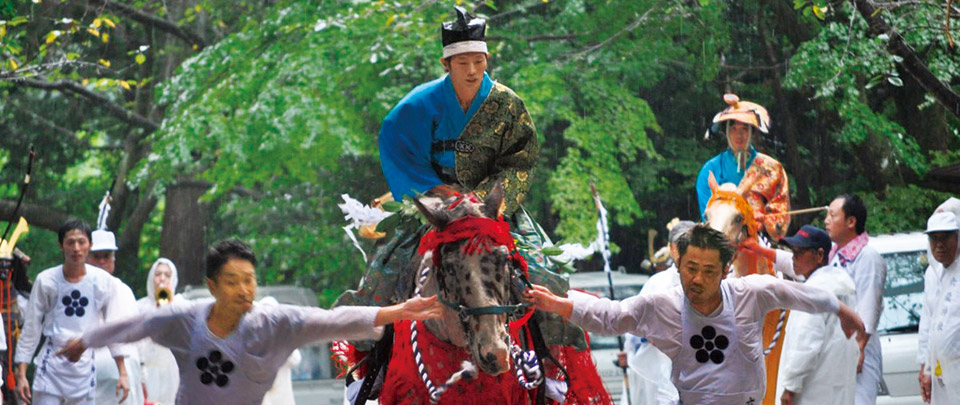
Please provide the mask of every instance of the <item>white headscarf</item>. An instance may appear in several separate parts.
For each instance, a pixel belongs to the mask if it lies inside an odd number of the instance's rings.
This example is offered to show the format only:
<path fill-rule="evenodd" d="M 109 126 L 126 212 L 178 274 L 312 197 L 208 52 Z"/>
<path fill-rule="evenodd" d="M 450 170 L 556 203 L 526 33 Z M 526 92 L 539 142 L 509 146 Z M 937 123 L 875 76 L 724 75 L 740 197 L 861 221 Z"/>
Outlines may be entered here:
<path fill-rule="evenodd" d="M 939 206 L 934 212 L 953 212 L 960 219 L 960 199 L 950 197 Z"/>
<path fill-rule="evenodd" d="M 156 269 L 160 263 L 168 266 L 171 270 L 171 274 L 170 285 L 171 293 L 174 294 L 178 284 L 178 273 L 177 268 L 173 262 L 166 258 L 158 258 L 153 264 L 148 274 L 146 282 L 147 296 L 154 308 L 156 305 L 156 289 L 153 281 Z"/>

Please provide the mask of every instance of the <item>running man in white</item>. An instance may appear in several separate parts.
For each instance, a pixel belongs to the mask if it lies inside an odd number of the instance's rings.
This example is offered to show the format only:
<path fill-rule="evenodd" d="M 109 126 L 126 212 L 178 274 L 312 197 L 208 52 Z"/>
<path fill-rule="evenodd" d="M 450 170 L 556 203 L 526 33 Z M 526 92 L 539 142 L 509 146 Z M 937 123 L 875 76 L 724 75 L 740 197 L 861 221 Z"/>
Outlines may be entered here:
<path fill-rule="evenodd" d="M 55 354 L 71 339 L 97 327 L 105 320 L 118 319 L 121 308 L 112 304 L 117 291 L 111 274 L 86 262 L 91 244 L 91 226 L 79 220 L 70 219 L 59 229 L 58 236 L 64 264 L 42 271 L 36 278 L 25 315 L 21 338 L 16 349 L 17 377 L 16 392 L 22 401 L 39 405 L 94 404 L 96 391 L 93 350 L 76 352 L 78 361 L 70 362 Z M 122 376 L 126 374 L 122 358 L 126 349 L 121 346 L 111 346 L 111 353 Z M 31 358 L 36 366 L 32 390 L 25 374 Z M 117 388 L 119 398 L 127 398 L 128 386 L 124 377 Z M 41 335 L 46 336 L 46 342 L 34 360 L 33 355 L 39 343 Z"/>
<path fill-rule="evenodd" d="M 82 339 L 74 339 L 59 353 L 74 361 L 89 347 L 100 347 L 119 342 L 133 342 L 147 337 L 172 350 L 180 370 L 180 385 L 177 404 L 260 404 L 273 383 L 278 370 L 296 348 L 309 342 L 339 339 L 378 339 L 382 333 L 382 326 L 403 319 L 419 320 L 439 317 L 443 307 L 435 298 L 414 298 L 397 305 L 385 307 L 339 307 L 333 310 L 285 305 L 269 306 L 254 303 L 257 286 L 255 269 L 256 257 L 246 244 L 231 240 L 218 243 L 208 251 L 206 261 L 207 286 L 215 299 L 170 304 L 145 317 L 136 317 L 108 324 L 83 334 Z"/>
<path fill-rule="evenodd" d="M 590 331 L 613 335 L 628 332 L 645 337 L 673 360 L 672 378 L 683 404 L 758 404 L 762 402 L 765 389 L 765 374 L 761 340 L 763 319 L 767 312 L 781 307 L 802 311 L 837 313 L 846 336 L 864 336 L 863 325 L 856 313 L 828 292 L 768 276 L 755 275 L 723 280 L 735 251 L 723 234 L 704 225 L 696 225 L 678 241 L 681 285 L 669 291 L 615 301 L 570 291 L 567 298 L 557 297 L 544 287 L 536 286 L 527 292 L 527 300 L 538 309 L 556 313 Z"/>

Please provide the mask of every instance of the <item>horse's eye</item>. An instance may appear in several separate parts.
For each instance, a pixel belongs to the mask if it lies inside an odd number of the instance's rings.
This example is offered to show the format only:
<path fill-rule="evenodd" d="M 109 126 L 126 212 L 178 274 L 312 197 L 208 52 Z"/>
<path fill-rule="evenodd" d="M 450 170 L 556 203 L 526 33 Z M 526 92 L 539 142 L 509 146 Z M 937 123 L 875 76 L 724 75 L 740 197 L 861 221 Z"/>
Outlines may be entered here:
<path fill-rule="evenodd" d="M 743 222 L 743 218 L 744 219 L 742 214 L 738 214 L 735 219 L 737 223 L 739 223 Z"/>

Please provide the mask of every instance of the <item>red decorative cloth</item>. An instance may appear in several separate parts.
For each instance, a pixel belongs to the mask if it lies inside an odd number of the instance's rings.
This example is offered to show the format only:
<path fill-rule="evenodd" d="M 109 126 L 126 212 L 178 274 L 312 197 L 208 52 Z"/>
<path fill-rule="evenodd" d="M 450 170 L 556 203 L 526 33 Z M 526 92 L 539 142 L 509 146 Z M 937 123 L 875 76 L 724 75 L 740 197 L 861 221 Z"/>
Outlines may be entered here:
<path fill-rule="evenodd" d="M 394 324 L 394 342 L 387 374 L 379 399 L 382 404 L 424 404 L 429 404 L 429 394 L 417 371 L 410 340 L 410 321 L 401 321 Z M 527 392 L 517 383 L 514 371 L 508 371 L 497 376 L 493 376 L 480 372 L 478 377 L 472 380 L 462 380 L 454 384 L 440 398 L 439 405 L 461 405 L 523 404 L 528 402 Z M 461 363 L 471 358 L 469 352 L 437 338 L 427 331 L 424 325 L 418 324 L 418 343 L 427 374 L 435 386 L 439 387 L 454 373 L 459 371 Z"/>
<path fill-rule="evenodd" d="M 410 340 L 410 321 L 401 321 L 394 324 L 394 344 L 384 386 L 379 399 L 385 405 L 429 404 L 429 394 L 417 371 Z M 481 372 L 477 378 L 472 380 L 462 380 L 451 387 L 440 398 L 439 405 L 481 405 L 534 403 L 538 390 L 526 391 L 516 382 L 516 372 L 512 369 L 495 377 Z M 579 351 L 572 347 L 564 346 L 555 351 L 558 361 L 562 363 L 571 379 L 564 405 L 586 405 L 611 404 L 612 400 L 604 388 L 589 350 Z M 418 325 L 418 341 L 424 365 L 432 382 L 438 386 L 459 370 L 461 362 L 471 358 L 466 350 L 435 338 L 423 325 Z M 552 370 L 550 377 L 557 380 L 564 380 L 564 375 L 554 367 L 547 367 Z M 547 404 L 558 404 L 548 398 Z"/>

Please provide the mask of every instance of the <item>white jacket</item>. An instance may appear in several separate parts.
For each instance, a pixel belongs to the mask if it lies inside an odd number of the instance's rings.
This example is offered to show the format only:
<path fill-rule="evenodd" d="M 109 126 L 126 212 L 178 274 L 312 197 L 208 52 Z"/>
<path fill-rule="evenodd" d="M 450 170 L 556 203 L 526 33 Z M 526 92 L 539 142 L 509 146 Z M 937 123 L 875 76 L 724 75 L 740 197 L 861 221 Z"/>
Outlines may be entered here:
<path fill-rule="evenodd" d="M 926 373 L 932 377 L 932 391 L 931 404 L 955 404 L 960 396 L 960 343 L 960 304 L 960 258 L 955 259 L 951 265 L 946 268 L 931 257 L 930 264 L 925 274 L 924 293 L 924 304 L 921 311 L 921 318 L 918 336 L 918 361 L 925 366 Z M 939 377 L 936 368 L 938 362 L 940 366 Z"/>
<path fill-rule="evenodd" d="M 787 323 L 777 382 L 776 401 L 780 399 L 785 389 L 795 392 L 795 404 L 853 404 L 856 387 L 856 366 L 859 354 L 859 349 L 855 339 L 846 339 L 836 313 L 807 313 L 793 310 Z M 813 272 L 804 285 L 822 289 L 835 295 L 847 305 L 852 307 L 856 300 L 854 280 L 843 270 L 832 266 L 824 266 Z"/>

